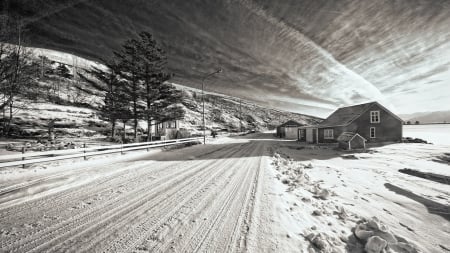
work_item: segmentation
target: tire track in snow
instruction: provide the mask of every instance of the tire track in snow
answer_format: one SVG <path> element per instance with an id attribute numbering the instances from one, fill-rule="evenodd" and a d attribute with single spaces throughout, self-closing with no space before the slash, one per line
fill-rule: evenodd
<path id="1" fill-rule="evenodd" d="M 42 244 L 48 245 L 57 240 L 67 237 L 70 232 L 76 232 L 80 227 L 85 226 L 93 222 L 95 218 L 103 217 L 107 214 L 112 214 L 112 210 L 121 210 L 119 209 L 122 205 L 126 205 L 132 201 L 139 200 L 140 196 L 145 196 L 146 191 L 151 188 L 153 182 L 149 182 L 149 183 L 142 185 L 135 190 L 123 195 L 119 198 L 113 199 L 113 201 L 107 202 L 98 207 L 92 208 L 67 219 L 62 221 L 62 222 L 49 227 L 41 231 L 36 235 L 31 234 L 19 241 L 21 251 L 25 249 L 35 249 Z M 172 174 L 167 175 L 159 180 L 155 184 L 166 181 L 171 182 L 170 179 L 174 180 L 188 173 L 189 174 L 190 167 L 181 168 L 182 171 L 176 171 Z M 185 174 L 176 175 L 181 172 Z M 31 240 L 26 240 L 28 236 Z"/>
<path id="2" fill-rule="evenodd" d="M 221 183 L 226 181 L 222 179 L 233 177 L 234 171 L 232 166 L 234 161 L 230 159 L 221 159 L 210 164 L 208 173 L 203 175 L 198 175 L 197 184 L 190 184 L 188 189 L 176 195 L 178 196 L 167 200 L 170 204 L 158 208 L 155 213 L 148 217 L 138 225 L 129 230 L 123 231 L 117 236 L 121 238 L 119 242 L 112 243 L 107 249 L 107 251 L 128 251 L 135 250 L 135 247 L 145 239 L 159 242 L 162 238 L 167 236 L 167 230 L 172 234 L 177 231 L 176 224 L 173 224 L 173 221 L 182 221 L 179 216 L 183 210 L 190 210 L 193 206 L 197 206 L 206 198 L 202 195 L 208 194 L 212 190 L 211 188 L 217 181 Z M 243 150 L 236 150 L 233 155 L 239 152 L 243 152 Z M 173 227 L 168 226 L 171 220 Z M 249 145 L 246 150 L 252 149 Z M 156 250 L 151 251 L 156 252 Z"/>
<path id="3" fill-rule="evenodd" d="M 8 250 L 17 250 L 24 251 L 33 250 L 37 251 L 46 249 L 46 246 L 52 246 L 53 242 L 67 238 L 71 238 L 68 234 L 76 235 L 86 227 L 82 224 L 90 224 L 97 217 L 105 216 L 105 211 L 116 205 L 120 205 L 121 202 L 126 203 L 122 206 L 126 206 L 130 204 L 130 195 L 134 195 L 139 196 L 132 200 L 138 207 L 141 202 L 139 195 L 145 195 L 145 190 L 157 183 L 152 181 L 151 183 L 143 186 L 134 191 L 112 201 L 99 206 L 95 206 L 68 219 L 49 226 L 45 229 L 36 231 L 36 233 L 31 233 L 26 236 L 21 238 L 17 241 L 3 241 L 1 248 Z M 85 188 L 79 186 L 76 190 L 72 189 L 68 192 L 76 196 L 81 191 L 94 192 L 100 187 L 104 190 L 111 186 L 115 186 L 124 179 L 115 175 L 111 175 L 112 179 L 104 180 L 98 185 L 94 184 L 90 184 Z M 32 201 L 34 203 L 48 203 L 41 205 L 47 208 L 51 208 L 51 203 L 48 207 L 50 197 L 59 197 L 59 200 L 73 203 L 72 199 L 67 199 L 67 192 L 49 196 L 40 200 Z M 157 182 L 163 182 L 169 180 L 168 183 L 173 183 L 175 179 L 184 180 L 195 175 L 195 173 L 187 174 L 185 178 L 171 173 Z M 240 145 L 236 150 L 225 150 L 227 154 L 216 154 L 216 156 L 231 155 L 239 151 Z M 186 171 L 199 166 L 198 161 L 192 161 L 192 166 L 182 171 Z M 58 205 L 55 209 L 56 214 L 62 208 Z M 142 175 L 137 172 L 134 179 L 138 179 Z M 125 179 L 125 184 L 134 178 L 133 177 Z M 178 165 L 189 163 L 190 162 L 179 162 Z M 67 208 L 67 204 L 62 203 L 63 208 Z M 205 164 L 208 168 L 208 159 Z M 106 213 L 107 214 L 115 213 L 112 211 Z M 10 209 L 9 215 L 14 211 Z M 27 206 L 27 202 L 26 204 L 18 206 Z M 122 210 L 118 208 L 113 211 Z M 59 247 L 59 242 L 55 244 Z M 30 212 L 34 214 L 39 212 Z M 94 228 L 97 223 L 94 222 Z M 20 211 L 24 212 L 25 208 Z M 127 175 L 124 171 L 123 175 Z M 159 171 L 164 173 L 164 170 Z M 179 173 L 178 170 L 175 174 Z"/>

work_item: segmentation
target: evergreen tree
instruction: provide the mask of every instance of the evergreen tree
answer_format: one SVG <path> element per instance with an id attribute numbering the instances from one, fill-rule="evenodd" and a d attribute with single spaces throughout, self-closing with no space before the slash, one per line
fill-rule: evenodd
<path id="1" fill-rule="evenodd" d="M 128 92 L 132 106 L 132 112 L 134 123 L 134 136 L 137 140 L 137 123 L 139 119 L 145 119 L 147 122 L 147 141 L 151 138 L 151 130 L 152 122 L 163 122 L 169 120 L 173 120 L 182 117 L 183 113 L 179 106 L 173 105 L 181 102 L 181 92 L 178 92 L 173 86 L 166 83 L 172 75 L 166 73 L 165 70 L 167 63 L 167 59 L 164 52 L 158 45 L 156 41 L 150 33 L 146 32 L 141 32 L 137 38 L 126 41 L 121 51 L 115 54 L 119 63 L 121 76 L 127 81 Z"/>
<path id="2" fill-rule="evenodd" d="M 116 135 L 116 131 L 117 121 L 125 119 L 128 121 L 130 117 L 129 104 L 128 102 L 129 98 L 125 89 L 126 87 L 118 74 L 118 66 L 114 63 L 109 63 L 105 65 L 109 68 L 105 71 L 94 66 L 88 73 L 91 75 L 103 85 L 98 84 L 94 81 L 81 74 L 80 77 L 85 81 L 95 86 L 96 88 L 105 92 L 104 105 L 100 109 L 102 116 L 106 118 L 111 124 L 111 136 L 113 139 Z"/>
<path id="3" fill-rule="evenodd" d="M 131 114 L 133 121 L 134 140 L 137 140 L 137 133 L 138 121 L 142 115 L 142 105 L 138 104 L 141 98 L 141 90 L 139 76 L 142 69 L 140 65 L 139 58 L 138 43 L 139 43 L 136 39 L 132 39 L 125 42 L 120 52 L 114 52 L 115 55 L 119 64 L 120 71 L 118 73 L 125 82 L 127 86 L 123 88 L 127 94 L 130 100 L 131 106 Z"/>
<path id="4" fill-rule="evenodd" d="M 154 110 L 150 112 L 154 115 L 153 118 L 155 124 L 173 120 L 182 119 L 184 116 L 184 110 L 181 106 L 182 96 L 182 91 L 178 90 L 172 85 L 168 83 L 162 83 L 159 87 L 159 95 L 157 99 L 154 104 Z"/>

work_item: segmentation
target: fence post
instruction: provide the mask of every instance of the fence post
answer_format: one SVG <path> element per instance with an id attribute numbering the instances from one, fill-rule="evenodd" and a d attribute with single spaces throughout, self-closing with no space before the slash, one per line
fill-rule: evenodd
<path id="1" fill-rule="evenodd" d="M 123 155 L 124 154 L 123 149 L 123 142 L 121 145 L 121 155 Z"/>
<path id="2" fill-rule="evenodd" d="M 86 143 L 83 143 L 83 153 L 86 154 Z M 85 154 L 84 156 L 84 160 L 87 160 L 87 158 Z"/>
<path id="3" fill-rule="evenodd" d="M 22 147 L 22 154 L 25 154 L 25 147 Z M 25 159 L 24 155 L 23 157 L 22 155 L 22 161 L 26 160 Z M 25 164 L 22 164 L 22 168 L 24 169 L 25 168 Z"/>

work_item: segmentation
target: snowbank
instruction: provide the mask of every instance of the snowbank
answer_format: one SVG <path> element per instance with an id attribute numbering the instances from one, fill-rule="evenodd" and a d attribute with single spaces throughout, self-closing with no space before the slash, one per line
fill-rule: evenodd
<path id="1" fill-rule="evenodd" d="M 449 247 L 448 241 L 450 223 L 447 216 L 450 191 L 450 185 L 402 173 L 398 170 L 406 168 L 435 173 L 449 173 L 448 164 L 436 160 L 444 155 L 449 147 L 421 144 L 396 144 L 371 149 L 367 152 L 350 154 L 323 147 L 312 148 L 296 143 L 277 144 L 273 149 L 272 166 L 276 181 L 285 186 L 280 192 L 273 194 L 274 198 L 281 198 L 281 203 L 287 203 L 287 212 L 292 218 L 290 226 L 292 231 L 299 231 L 300 252 L 441 252 Z"/>

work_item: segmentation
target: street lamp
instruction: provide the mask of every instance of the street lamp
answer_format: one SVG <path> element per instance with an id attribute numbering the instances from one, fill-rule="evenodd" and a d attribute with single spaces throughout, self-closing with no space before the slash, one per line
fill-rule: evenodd
<path id="1" fill-rule="evenodd" d="M 211 73 L 206 75 L 202 78 L 202 103 L 203 111 L 202 109 L 203 127 L 203 134 L 204 144 L 206 144 L 206 133 L 205 116 L 205 109 L 204 92 L 204 83 L 207 78 L 211 76 L 219 73 L 222 72 L 222 69 L 220 68 L 214 72 Z"/>

